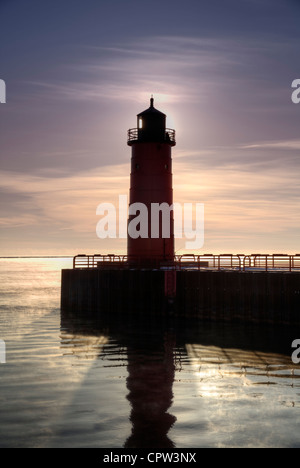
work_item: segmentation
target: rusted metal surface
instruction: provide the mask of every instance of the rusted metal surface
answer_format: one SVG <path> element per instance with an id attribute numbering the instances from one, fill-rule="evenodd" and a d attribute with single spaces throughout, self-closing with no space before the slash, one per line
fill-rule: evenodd
<path id="1" fill-rule="evenodd" d="M 263 271 L 267 272 L 282 271 L 300 271 L 300 254 L 291 255 L 287 254 L 253 254 L 249 255 L 243 254 L 219 254 L 221 255 L 207 254 L 198 255 L 190 254 L 185 255 L 176 255 L 173 262 L 162 262 L 152 263 L 151 269 L 156 269 L 191 270 L 215 270 L 220 271 L 224 270 L 241 271 Z M 110 265 L 114 270 L 118 267 L 122 269 L 130 267 L 127 255 L 101 254 L 93 255 L 78 255 L 74 257 L 73 264 L 73 268 L 102 268 L 107 269 Z M 131 268 L 138 269 L 144 269 L 146 265 L 137 259 L 134 265 L 131 261 Z"/>

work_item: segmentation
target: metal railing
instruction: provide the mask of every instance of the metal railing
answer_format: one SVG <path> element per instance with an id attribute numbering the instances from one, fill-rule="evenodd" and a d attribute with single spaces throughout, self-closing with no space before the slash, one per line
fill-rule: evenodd
<path id="1" fill-rule="evenodd" d="M 130 142 L 138 140 L 138 128 L 133 128 L 128 130 L 128 142 Z"/>
<path id="2" fill-rule="evenodd" d="M 300 254 L 291 255 L 289 254 L 253 254 L 249 255 L 243 254 L 221 254 L 217 255 L 211 254 L 195 255 L 191 255 L 183 255 L 177 259 L 178 265 L 182 268 L 186 267 L 191 268 L 219 270 L 256 271 L 274 271 L 278 270 L 291 271 L 300 270 Z"/>
<path id="3" fill-rule="evenodd" d="M 174 144 L 176 143 L 176 134 L 174 129 L 166 128 L 166 132 L 165 135 L 166 135 L 165 137 L 166 141 L 169 141 Z"/>
<path id="4" fill-rule="evenodd" d="M 291 255 L 289 254 L 253 254 L 249 255 L 243 254 L 218 254 L 220 255 L 208 254 L 197 255 L 191 254 L 186 254 L 182 255 L 175 255 L 174 262 L 166 261 L 159 261 L 155 263 L 151 262 L 151 268 L 156 269 L 199 270 L 214 270 L 219 271 L 223 270 L 240 271 L 262 271 L 267 272 L 284 271 L 291 272 L 300 270 L 300 254 Z M 89 268 L 113 267 L 118 268 L 130 268 L 141 269 L 148 266 L 142 261 L 132 259 L 129 264 L 127 255 L 104 254 L 84 255 L 81 254 L 74 257 L 73 262 L 73 268 L 80 268 L 84 269 Z"/>
<path id="5" fill-rule="evenodd" d="M 73 258 L 73 268 L 99 268 L 103 264 L 120 263 L 127 264 L 127 256 L 123 255 L 107 254 L 102 255 L 102 254 L 87 255 L 83 254 L 79 254 Z"/>
<path id="6" fill-rule="evenodd" d="M 165 142 L 169 142 L 174 145 L 176 142 L 176 134 L 174 129 L 165 128 L 164 140 Z M 129 143 L 140 140 L 139 139 L 139 133 L 140 133 L 138 128 L 132 128 L 128 130 L 128 143 Z"/>

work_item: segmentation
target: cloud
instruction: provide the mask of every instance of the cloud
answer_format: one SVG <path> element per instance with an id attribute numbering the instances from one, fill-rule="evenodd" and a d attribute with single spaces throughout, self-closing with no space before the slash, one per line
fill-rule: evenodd
<path id="1" fill-rule="evenodd" d="M 34 81 L 27 83 L 35 88 L 36 93 L 42 93 L 56 99 L 87 100 L 91 101 L 102 99 L 136 102 L 141 100 L 148 92 L 158 93 L 164 103 L 190 102 L 205 96 L 209 90 L 212 94 L 215 85 L 228 92 L 234 86 L 256 84 L 272 90 L 279 78 L 278 73 L 274 81 L 273 68 L 280 72 L 280 64 L 274 60 L 274 40 L 246 37 L 237 42 L 235 38 L 162 36 L 140 38 L 139 42 L 129 42 L 121 45 L 97 47 L 84 47 L 81 51 L 82 55 L 78 63 L 68 63 L 64 68 L 65 81 Z M 282 55 L 290 48 L 290 44 L 279 42 Z"/>
<path id="2" fill-rule="evenodd" d="M 5 231 L 21 226 L 36 226 L 59 233 L 69 231 L 71 236 L 95 235 L 96 208 L 100 202 L 117 202 L 118 193 L 128 193 L 130 156 L 126 141 L 126 130 L 135 124 L 136 115 L 148 105 L 150 94 L 154 94 L 156 107 L 167 113 L 168 126 L 176 129 L 178 146 L 174 149 L 174 197 L 176 201 L 203 202 L 206 208 L 206 228 L 210 240 L 220 243 L 222 238 L 243 239 L 252 245 L 253 231 L 258 235 L 291 232 L 284 238 L 296 244 L 294 235 L 299 229 L 299 142 L 297 121 L 294 117 L 297 110 L 290 101 L 290 79 L 293 53 L 292 44 L 269 38 L 240 36 L 240 42 L 234 38 L 204 37 L 144 36 L 137 42 L 114 43 L 109 46 L 80 48 L 76 61 L 70 60 L 48 79 L 46 75 L 25 82 L 27 95 L 8 108 L 7 121 L 3 121 L 1 186 L 6 202 L 0 215 L 0 222 Z"/>
<path id="3" fill-rule="evenodd" d="M 242 149 L 248 156 L 242 164 L 239 159 L 241 148 L 231 149 L 234 156 L 231 161 L 223 152 L 221 148 L 210 148 L 208 152 L 200 153 L 201 164 L 197 151 L 191 154 L 183 153 L 177 158 L 175 153 L 173 162 L 174 186 L 174 202 L 205 203 L 205 226 L 208 245 L 214 241 L 218 246 L 222 239 L 243 239 L 246 244 L 254 236 L 280 236 L 283 242 L 300 229 L 300 221 L 298 216 L 300 197 L 300 184 L 298 174 L 290 165 L 270 165 L 269 170 L 263 170 L 258 158 L 254 164 L 248 161 L 254 149 L 246 147 Z M 24 225 L 30 228 L 47 229 L 57 233 L 68 232 L 68 238 L 90 235 L 96 240 L 95 228 L 98 221 L 95 210 L 99 204 L 105 202 L 113 203 L 118 207 L 118 196 L 129 192 L 129 165 L 127 164 L 109 165 L 67 176 L 59 173 L 56 178 L 53 173 L 50 178 L 43 175 L 22 174 L 14 172 L 1 172 L 1 189 L 8 203 L 2 205 L 0 216 L 0 223 L 3 229 L 14 229 Z M 272 142 L 272 145 L 290 147 L 289 142 Z M 261 151 L 269 151 L 269 147 L 265 148 L 261 141 Z"/>
<path id="4" fill-rule="evenodd" d="M 300 150 L 300 140 L 288 140 L 286 141 L 273 141 L 254 143 L 247 145 L 245 145 L 241 146 L 241 149 L 275 149 L 296 150 Z"/>
<path id="5" fill-rule="evenodd" d="M 3 227 L 14 227 L 22 224 L 30 226 L 36 224 L 43 226 L 48 225 L 58 230 L 69 229 L 79 232 L 91 232 L 96 226 L 96 208 L 100 202 L 116 202 L 120 190 L 127 194 L 129 182 L 128 168 L 121 166 L 101 167 L 98 171 L 86 172 L 68 177 L 47 178 L 40 176 L 1 171 L 1 187 L 2 193 L 7 193 L 6 197 L 9 201 L 10 194 L 14 194 L 9 205 L 10 214 L 1 218 Z M 19 201 L 26 197 L 26 203 Z"/>
<path id="6" fill-rule="evenodd" d="M 139 41 L 130 41 L 97 47 L 91 46 L 78 47 L 76 62 L 73 57 L 50 76 L 24 82 L 23 95 L 11 107 L 7 106 L 9 118 L 3 119 L 2 154 L 2 169 L 54 174 L 57 170 L 64 174 L 78 172 L 110 163 L 112 157 L 117 165 L 128 156 L 125 149 L 127 128 L 135 125 L 135 115 L 148 105 L 150 95 L 154 94 L 156 106 L 167 114 L 168 126 L 176 129 L 180 151 L 217 147 L 228 148 L 228 158 L 231 145 L 246 144 L 250 147 L 254 141 L 283 137 L 286 132 L 289 138 L 297 126 L 292 114 L 296 106 L 291 109 L 290 82 L 285 77 L 291 64 L 285 62 L 292 49 L 292 44 L 273 39 L 241 37 L 237 42 L 235 37 L 179 37 L 171 36 L 142 37 Z"/>

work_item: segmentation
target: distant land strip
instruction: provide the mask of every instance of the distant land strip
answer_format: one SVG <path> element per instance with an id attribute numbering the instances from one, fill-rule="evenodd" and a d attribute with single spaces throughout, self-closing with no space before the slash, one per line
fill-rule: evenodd
<path id="1" fill-rule="evenodd" d="M 32 259 L 42 258 L 40 259 L 47 258 L 73 258 L 73 256 L 67 255 L 59 256 L 11 256 L 3 257 L 5 256 L 0 256 L 0 259 Z"/>

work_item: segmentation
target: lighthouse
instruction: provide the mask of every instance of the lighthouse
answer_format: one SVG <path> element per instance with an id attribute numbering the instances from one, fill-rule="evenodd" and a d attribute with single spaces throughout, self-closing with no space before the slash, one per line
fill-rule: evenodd
<path id="1" fill-rule="evenodd" d="M 137 115 L 137 127 L 129 130 L 127 142 L 131 149 L 131 164 L 127 255 L 104 254 L 98 253 L 92 255 L 78 254 L 73 259 L 73 269 L 62 269 L 61 309 L 67 312 L 101 313 L 116 317 L 124 317 L 127 312 L 143 319 L 146 315 L 162 316 L 174 314 L 178 317 L 225 321 L 238 319 L 246 322 L 300 325 L 300 297 L 298 289 L 300 269 L 300 255 L 282 254 L 251 254 L 190 254 L 174 255 L 174 227 L 171 148 L 176 144 L 174 130 L 166 128 L 166 115 L 154 107 L 154 100 L 152 96 L 149 108 Z M 132 415 L 138 426 L 140 409 Z M 119 216 L 119 226 L 123 225 L 123 216 Z M 133 400 L 136 389 L 132 386 Z"/>
<path id="2" fill-rule="evenodd" d="M 174 225 L 173 202 L 172 171 L 172 158 L 171 149 L 176 143 L 174 130 L 166 128 L 166 115 L 155 108 L 153 96 L 150 101 L 150 107 L 137 115 L 137 127 L 128 130 L 128 144 L 131 148 L 131 163 L 127 249 L 128 261 L 133 264 L 152 266 L 158 266 L 164 262 L 174 262 Z M 132 224 L 136 228 L 133 233 Z"/>

